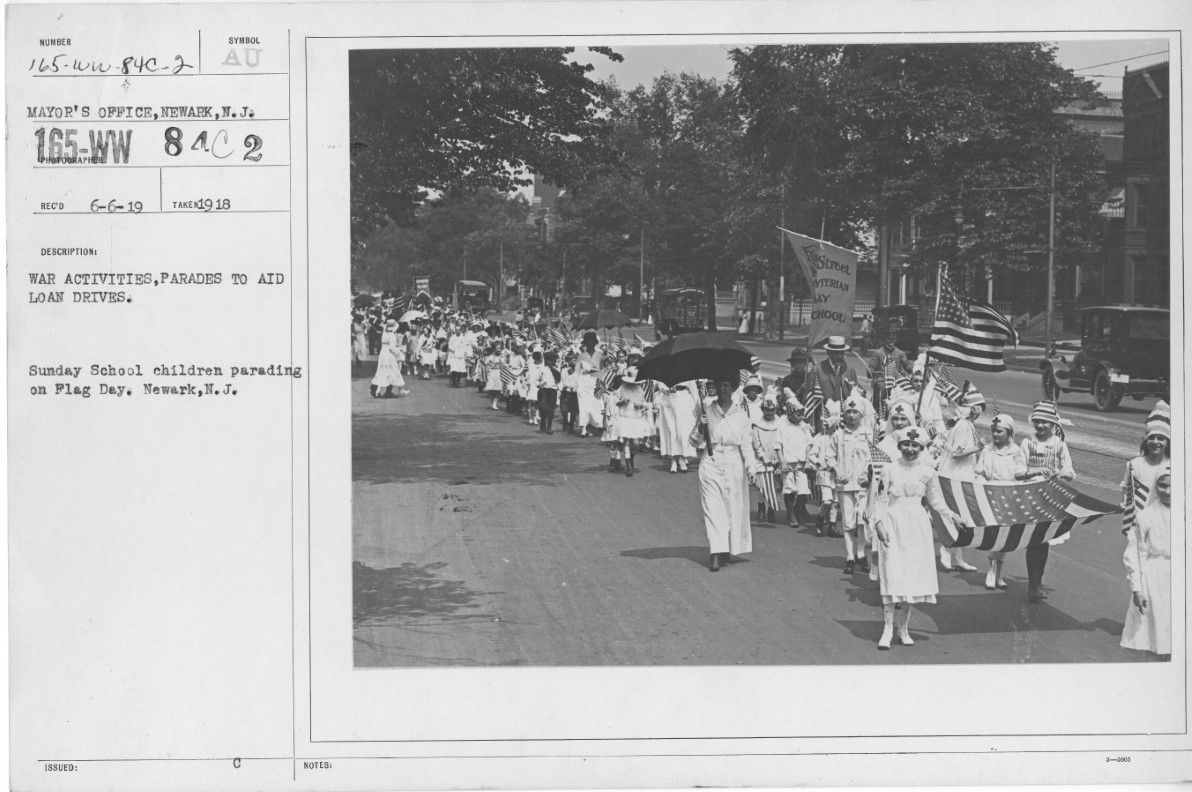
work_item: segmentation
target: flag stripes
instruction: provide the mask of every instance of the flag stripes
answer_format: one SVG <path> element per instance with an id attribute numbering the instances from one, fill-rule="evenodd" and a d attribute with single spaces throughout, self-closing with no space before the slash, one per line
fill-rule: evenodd
<path id="1" fill-rule="evenodd" d="M 1087 523 L 1102 516 L 1120 512 L 1119 508 L 1084 495 L 1065 483 L 1053 480 L 1020 484 L 1000 484 L 954 480 L 938 476 L 941 493 L 948 508 L 958 515 L 959 521 L 974 528 L 958 528 L 931 509 L 931 523 L 940 536 L 947 536 L 951 547 L 971 547 L 984 551 L 1007 551 L 1043 544 L 1065 535 L 1077 525 Z"/>
<path id="2" fill-rule="evenodd" d="M 1124 495 L 1122 506 L 1123 510 L 1123 517 L 1122 531 L 1125 535 L 1134 527 L 1136 515 L 1145 505 L 1150 489 L 1138 479 L 1131 466 L 1128 465 L 1126 477 L 1126 491 Z"/>
<path id="3" fill-rule="evenodd" d="M 499 370 L 502 387 L 502 394 L 506 396 L 510 395 L 510 389 L 515 380 L 515 376 L 513 372 L 503 360 L 500 364 Z"/>
<path id="4" fill-rule="evenodd" d="M 602 397 L 605 393 L 611 390 L 611 385 L 616 373 L 615 369 L 604 369 L 598 374 L 594 389 L 594 395 L 598 398 Z"/>
<path id="5" fill-rule="evenodd" d="M 810 423 L 816 421 L 819 412 L 823 405 L 823 391 L 817 374 L 811 390 L 808 394 L 804 402 L 804 420 Z"/>
<path id="6" fill-rule="evenodd" d="M 967 369 L 991 372 L 1005 371 L 1004 347 L 1007 342 L 1017 345 L 1017 334 L 1005 318 L 990 305 L 977 298 L 958 295 L 954 287 L 946 276 L 941 275 L 939 301 L 928 349 L 930 357 Z"/>
<path id="7" fill-rule="evenodd" d="M 959 403 L 962 396 L 962 390 L 955 380 L 950 371 L 950 369 L 946 364 L 938 367 L 935 380 L 937 390 L 947 399 L 954 403 Z"/>
<path id="8" fill-rule="evenodd" d="M 774 472 L 766 470 L 760 470 L 755 475 L 755 481 L 760 494 L 762 495 L 768 507 L 776 511 L 778 510 L 778 494 L 776 484 L 776 478 Z"/>

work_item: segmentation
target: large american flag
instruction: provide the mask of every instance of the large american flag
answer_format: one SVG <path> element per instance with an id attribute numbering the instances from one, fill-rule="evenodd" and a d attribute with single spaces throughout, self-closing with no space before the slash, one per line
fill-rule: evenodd
<path id="1" fill-rule="evenodd" d="M 1007 342 L 1017 345 L 1017 334 L 1007 320 L 989 304 L 977 298 L 959 295 L 947 277 L 941 274 L 939 299 L 928 352 L 931 357 L 967 369 L 992 372 L 1006 371 L 1003 348 Z"/>
<path id="2" fill-rule="evenodd" d="M 943 497 L 948 507 L 960 517 L 960 521 L 975 528 L 958 529 L 931 509 L 931 520 L 939 535 L 950 537 L 950 547 L 971 547 L 984 551 L 1008 551 L 1042 544 L 1069 533 L 1075 525 L 1087 523 L 1102 516 L 1121 512 L 1119 507 L 1085 495 L 1066 482 L 1056 479 L 1013 484 L 961 481 L 940 476 L 938 480 Z"/>

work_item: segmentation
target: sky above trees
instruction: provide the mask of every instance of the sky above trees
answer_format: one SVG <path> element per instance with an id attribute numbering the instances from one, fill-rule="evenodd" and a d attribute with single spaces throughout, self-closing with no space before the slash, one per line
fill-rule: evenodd
<path id="1" fill-rule="evenodd" d="M 614 48 L 626 58 L 621 63 L 611 63 L 604 59 L 589 59 L 594 67 L 593 79 L 615 78 L 622 88 L 630 89 L 640 84 L 650 85 L 654 78 L 667 71 L 674 73 L 688 72 L 720 80 L 726 78 L 733 68 L 728 51 L 739 44 L 727 42 L 721 44 L 637 46 L 622 46 Z M 1121 78 L 1124 67 L 1138 68 L 1167 58 L 1168 41 L 1164 39 L 1129 39 L 1077 40 L 1071 39 L 1053 40 L 1058 49 L 1057 58 L 1060 65 L 1100 82 L 1103 90 L 1113 93 L 1120 92 Z M 586 53 L 578 49 L 577 56 L 583 57 Z"/>

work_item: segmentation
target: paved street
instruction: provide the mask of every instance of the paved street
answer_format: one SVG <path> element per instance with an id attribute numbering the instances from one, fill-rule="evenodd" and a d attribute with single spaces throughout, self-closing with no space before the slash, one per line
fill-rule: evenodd
<path id="1" fill-rule="evenodd" d="M 493 410 L 473 388 L 450 389 L 445 378 L 408 382 L 413 394 L 401 399 L 371 399 L 363 377 L 353 380 L 353 480 L 354 633 L 356 666 L 654 665 L 1128 662 L 1148 659 L 1117 646 L 1129 594 L 1121 561 L 1124 544 L 1117 517 L 1104 518 L 1053 550 L 1045 581 L 1051 597 L 1041 604 L 1027 604 L 1022 554 L 1014 552 L 1007 561 L 1009 592 L 987 592 L 982 573 L 940 573 L 940 603 L 917 610 L 911 624 L 916 646 L 876 651 L 882 616 L 877 586 L 862 575 L 843 575 L 843 540 L 815 537 L 810 529 L 753 523 L 754 551 L 716 575 L 709 572 L 696 473 L 671 475 L 662 460 L 639 458 L 639 474 L 631 479 L 607 472 L 607 453 L 597 440 L 542 435 L 519 419 Z M 1118 441 L 1136 443 L 1145 413 L 1140 410 L 1115 427 Z M 1084 484 L 1081 488 L 1102 500 L 1117 500 L 1117 491 Z M 1098 480 L 1115 481 L 1125 459 L 1115 459 Z M 774 347 L 764 358 L 780 362 L 783 350 Z M 968 551 L 969 560 L 985 567 L 977 552 Z"/>

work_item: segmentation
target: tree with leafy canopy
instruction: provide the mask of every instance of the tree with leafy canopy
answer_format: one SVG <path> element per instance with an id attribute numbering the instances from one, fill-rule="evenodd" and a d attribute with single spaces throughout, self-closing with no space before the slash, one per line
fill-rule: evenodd
<path id="1" fill-rule="evenodd" d="M 540 173 L 548 182 L 567 183 L 607 156 L 599 148 L 607 87 L 589 78 L 594 66 L 569 61 L 573 48 L 477 48 L 465 49 L 356 50 L 349 55 L 349 76 L 353 244 L 357 244 L 390 220 L 404 226 L 414 222 L 416 210 L 432 193 L 487 188 L 507 193 L 531 183 L 530 172 Z M 618 62 L 622 57 L 606 47 L 588 49 Z"/>
<path id="2" fill-rule="evenodd" d="M 455 281 L 464 278 L 483 281 L 496 290 L 501 258 L 503 254 L 506 275 L 519 274 L 526 282 L 535 282 L 539 258 L 535 229 L 527 224 L 531 209 L 522 195 L 509 196 L 490 189 L 472 191 L 457 190 L 423 204 L 415 211 L 415 223 L 405 226 L 391 222 L 359 246 L 354 257 L 354 279 L 359 283 L 402 290 L 414 275 L 430 277 L 432 291 L 438 294 L 452 294 Z"/>
<path id="3" fill-rule="evenodd" d="M 1097 137 L 1073 127 L 1055 112 L 1075 102 L 1099 103 L 1096 85 L 1057 65 L 1054 47 L 1038 43 L 764 46 L 732 51 L 741 111 L 747 123 L 746 146 L 755 158 L 780 175 L 804 206 L 818 206 L 834 243 L 857 248 L 866 232 L 913 215 L 925 235 L 912 256 L 913 271 L 922 274 L 938 262 L 960 263 L 962 279 L 987 266 L 1015 270 L 1038 268 L 1043 260 L 1030 252 L 1046 242 L 1049 167 L 1055 160 L 1058 214 L 1057 249 L 1077 250 L 1091 248 L 1098 230 L 1097 211 L 1105 195 Z"/>
<path id="4" fill-rule="evenodd" d="M 578 242 L 607 264 L 607 271 L 637 286 L 642 229 L 652 276 L 676 285 L 696 286 L 707 292 L 709 324 L 715 330 L 715 289 L 743 275 L 751 280 L 772 273 L 776 242 L 777 207 L 759 191 L 759 175 L 741 155 L 740 144 L 743 130 L 730 85 L 695 75 L 666 73 L 647 87 L 641 86 L 620 95 L 611 104 L 608 127 L 609 148 L 622 154 L 616 167 L 587 182 L 570 186 L 563 207 L 562 239 Z"/>

